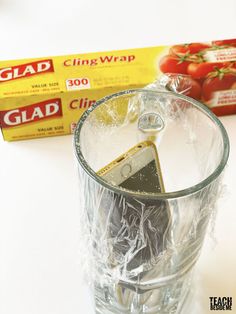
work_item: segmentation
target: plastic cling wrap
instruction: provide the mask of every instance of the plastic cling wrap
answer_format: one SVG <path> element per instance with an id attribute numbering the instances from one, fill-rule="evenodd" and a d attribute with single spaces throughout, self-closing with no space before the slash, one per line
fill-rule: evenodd
<path id="1" fill-rule="evenodd" d="M 88 279 L 94 292 L 96 303 L 96 313 L 148 313 L 155 314 L 176 313 L 180 312 L 191 283 L 192 269 L 199 256 L 209 222 L 215 213 L 216 203 L 221 190 L 222 172 L 228 157 L 228 138 L 221 124 L 214 116 L 190 99 L 163 90 L 163 84 L 176 85 L 176 78 L 165 76 L 165 82 L 156 82 L 144 90 L 126 91 L 114 96 L 109 96 L 99 102 L 84 115 L 78 125 L 75 134 L 75 148 L 79 163 L 78 167 L 80 187 L 81 217 L 81 255 Z M 148 180 L 142 172 L 137 172 L 135 178 L 141 182 L 141 189 L 125 188 L 119 183 L 117 171 L 107 166 L 120 156 L 127 156 L 127 151 L 145 141 L 151 141 L 157 150 L 165 191 L 142 192 Z M 130 159 L 125 157 L 123 163 L 138 169 L 142 168 L 140 159 L 134 157 Z M 96 173 L 102 168 L 113 172 L 113 179 L 109 181 Z"/>
<path id="2" fill-rule="evenodd" d="M 175 283 L 182 286 L 186 275 L 192 268 L 199 255 L 208 222 L 214 209 L 219 187 L 219 180 L 192 196 L 179 199 L 152 202 L 120 195 L 101 187 L 84 172 L 80 170 L 80 180 L 86 188 L 84 202 L 82 226 L 84 232 L 82 242 L 86 239 L 83 260 L 87 267 L 86 271 L 91 284 L 95 282 L 102 294 L 108 288 L 111 299 L 109 302 L 117 304 L 118 310 L 122 303 L 128 314 L 130 310 L 136 295 L 145 295 L 145 305 L 141 302 L 140 306 L 149 306 L 149 302 L 167 288 L 170 294 L 175 292 Z M 120 302 L 119 297 L 124 291 L 123 299 L 129 293 L 129 300 Z M 105 297 L 98 300 L 106 307 L 109 305 Z M 176 306 L 176 296 L 168 306 Z M 189 286 L 185 286 L 179 293 L 186 293 Z M 151 313 L 157 313 L 155 307 Z M 174 287 L 170 287 L 173 283 Z"/>

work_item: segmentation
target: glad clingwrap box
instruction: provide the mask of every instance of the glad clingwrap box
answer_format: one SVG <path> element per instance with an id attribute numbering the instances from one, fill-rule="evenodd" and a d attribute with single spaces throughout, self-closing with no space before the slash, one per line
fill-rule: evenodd
<path id="1" fill-rule="evenodd" d="M 123 90 L 143 87 L 154 81 L 163 73 L 179 73 L 186 76 L 191 87 L 186 94 L 203 102 L 219 115 L 231 114 L 236 113 L 236 39 L 205 43 L 197 43 L 160 47 L 156 47 L 97 53 L 93 53 L 65 56 L 30 59 L 0 62 L 0 122 L 4 139 L 9 141 L 67 134 L 72 133 L 76 123 L 83 112 L 103 96 Z"/>

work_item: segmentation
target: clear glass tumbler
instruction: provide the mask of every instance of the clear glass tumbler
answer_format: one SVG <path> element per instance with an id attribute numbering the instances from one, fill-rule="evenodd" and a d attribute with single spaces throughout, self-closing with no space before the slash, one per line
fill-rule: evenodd
<path id="1" fill-rule="evenodd" d="M 208 108 L 191 98 L 170 92 L 145 90 L 127 90 L 103 98 L 85 112 L 78 123 L 74 137 L 75 151 L 77 156 L 80 187 L 81 215 L 84 249 L 81 254 L 86 265 L 88 278 L 94 293 L 96 313 L 146 313 L 153 314 L 180 313 L 190 287 L 192 270 L 199 256 L 210 219 L 215 210 L 223 173 L 229 155 L 229 142 L 227 134 L 221 123 Z M 134 146 L 147 140 L 156 144 L 165 188 L 165 192 L 148 193 L 123 188 L 102 178 L 97 172 Z"/>

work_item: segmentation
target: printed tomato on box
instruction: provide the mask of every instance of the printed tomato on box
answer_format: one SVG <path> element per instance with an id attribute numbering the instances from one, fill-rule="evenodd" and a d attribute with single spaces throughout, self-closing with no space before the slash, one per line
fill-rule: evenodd
<path id="1" fill-rule="evenodd" d="M 224 63 L 216 62 L 218 63 L 211 62 L 213 63 L 207 62 L 201 62 L 199 63 L 190 63 L 188 67 L 187 72 L 192 78 L 197 79 L 201 79 L 206 78 L 209 74 L 217 69 L 220 69 L 224 67 L 225 66 Z"/>
<path id="2" fill-rule="evenodd" d="M 189 76 L 189 78 L 185 77 L 186 82 L 188 80 L 189 87 L 184 93 L 188 96 L 201 101 L 211 108 L 215 113 L 220 115 L 236 113 L 236 39 L 228 39 L 224 40 L 213 41 L 210 43 L 194 43 L 172 46 L 169 50 L 169 54 L 165 54 L 159 62 L 159 67 L 162 73 L 177 73 Z"/>
<path id="3" fill-rule="evenodd" d="M 236 47 L 236 39 L 224 39 L 226 40 L 222 40 L 212 41 L 212 45 L 217 46 L 231 46 Z"/>
<path id="4" fill-rule="evenodd" d="M 200 52 L 210 47 L 210 45 L 203 43 L 191 43 L 189 44 L 175 45 L 171 47 L 169 51 L 171 55 L 175 55 L 174 56 L 182 54 L 195 54 Z"/>
<path id="5" fill-rule="evenodd" d="M 187 74 L 187 70 L 190 63 L 188 60 L 187 56 L 183 56 L 171 55 L 166 55 L 161 59 L 159 64 L 160 68 L 160 70 L 164 73 L 172 73 Z"/>

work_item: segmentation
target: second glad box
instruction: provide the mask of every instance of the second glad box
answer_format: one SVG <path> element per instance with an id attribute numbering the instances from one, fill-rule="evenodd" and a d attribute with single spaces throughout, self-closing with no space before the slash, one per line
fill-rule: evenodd
<path id="1" fill-rule="evenodd" d="M 141 88 L 156 80 L 163 73 L 178 73 L 187 75 L 191 89 L 187 92 L 188 96 L 195 98 L 203 102 L 218 115 L 236 114 L 236 39 L 203 43 L 197 43 L 106 52 L 44 58 L 17 60 L 0 62 L 0 122 L 4 139 L 9 141 L 58 135 L 69 134 L 73 132 L 75 125 L 82 113 L 99 99 L 106 95 L 126 89 Z"/>

